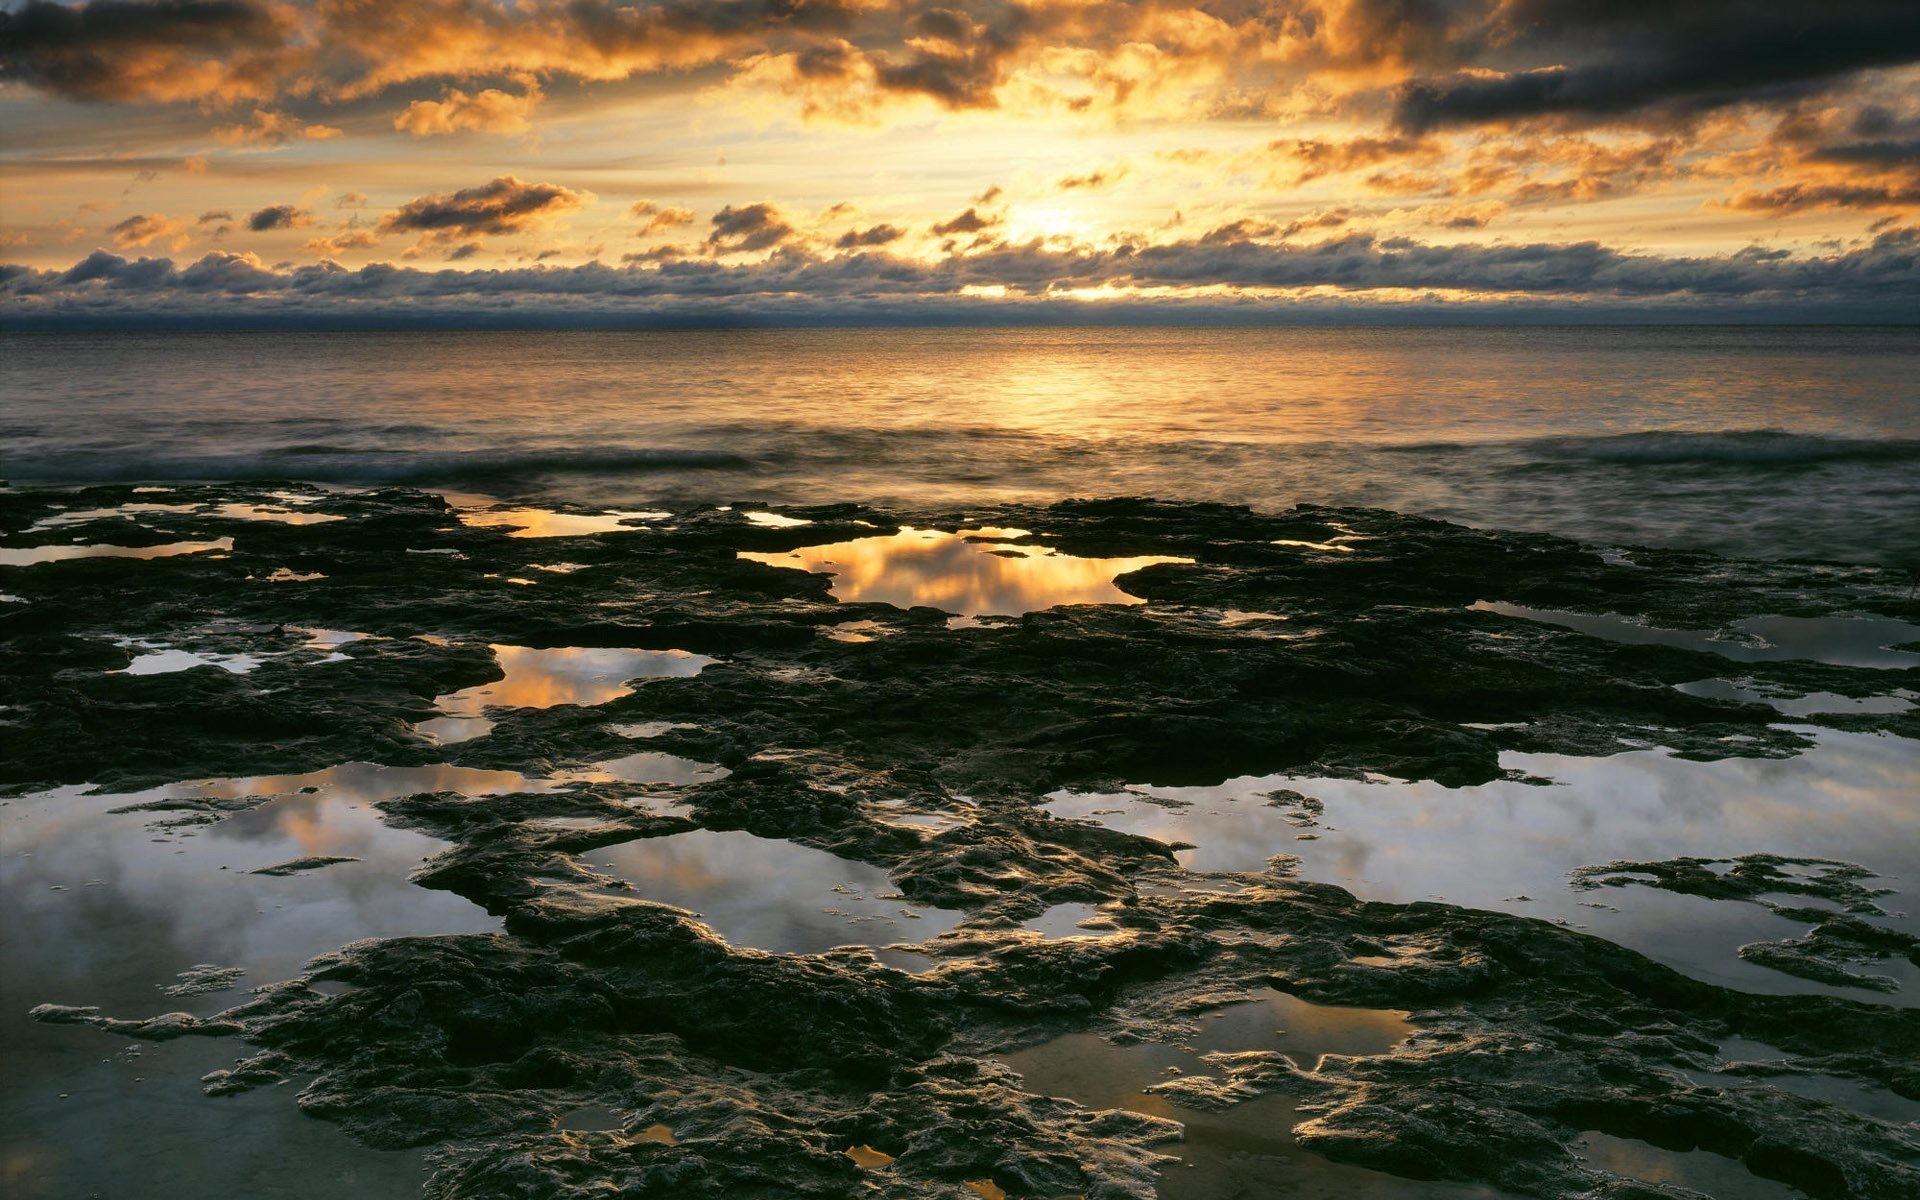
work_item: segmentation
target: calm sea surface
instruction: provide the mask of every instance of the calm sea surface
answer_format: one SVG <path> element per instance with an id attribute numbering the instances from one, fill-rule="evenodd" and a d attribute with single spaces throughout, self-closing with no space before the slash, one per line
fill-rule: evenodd
<path id="1" fill-rule="evenodd" d="M 1920 330 L 1734 328 L 1370 329 L 1185 329 L 4 335 L 0 345 L 0 475 L 18 484 L 282 477 L 350 484 L 407 483 L 525 498 L 619 504 L 748 499 L 776 502 L 862 501 L 919 505 L 1122 494 L 1227 501 L 1273 509 L 1304 501 L 1382 506 L 1482 525 L 1548 530 L 1596 541 L 1696 546 L 1749 555 L 1920 560 Z"/>

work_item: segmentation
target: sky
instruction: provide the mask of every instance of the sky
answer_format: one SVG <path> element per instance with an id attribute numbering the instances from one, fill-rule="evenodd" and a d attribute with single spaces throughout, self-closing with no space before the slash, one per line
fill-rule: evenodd
<path id="1" fill-rule="evenodd" d="M 1104 320 L 1920 320 L 1920 4 L 1912 0 L 1318 0 L 941 2 L 914 0 L 92 0 L 0 0 L 0 325 L 772 324 Z"/>

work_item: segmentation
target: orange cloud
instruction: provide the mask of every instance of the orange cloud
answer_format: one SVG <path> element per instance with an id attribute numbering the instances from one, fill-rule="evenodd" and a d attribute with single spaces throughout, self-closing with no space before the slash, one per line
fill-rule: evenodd
<path id="1" fill-rule="evenodd" d="M 261 108 L 254 111 L 250 122 L 216 127 L 212 132 L 216 139 L 226 144 L 269 148 L 278 147 L 292 140 L 321 141 L 344 137 L 342 129 L 322 124 L 313 124 L 279 111 Z"/>
<path id="2" fill-rule="evenodd" d="M 448 88 L 440 101 L 416 100 L 394 118 L 393 128 L 418 138 L 449 135 L 462 132 L 477 132 L 500 135 L 523 134 L 531 128 L 531 116 L 544 97 L 534 78 L 523 77 L 523 92 L 517 95 L 493 87 L 470 94 L 457 88 Z"/>
<path id="3" fill-rule="evenodd" d="M 163 239 L 171 239 L 173 248 L 178 249 L 190 240 L 186 235 L 187 226 L 185 222 L 158 214 L 139 214 L 108 227 L 107 232 L 114 246 L 121 249 L 141 248 Z"/>
<path id="4" fill-rule="evenodd" d="M 627 211 L 628 216 L 641 220 L 642 224 L 634 232 L 633 236 L 640 237 L 664 230 L 691 224 L 695 218 L 692 210 L 682 207 L 665 207 L 651 200 L 642 200 L 633 204 Z"/>
<path id="5" fill-rule="evenodd" d="M 378 244 L 380 238 L 372 230 L 352 230 L 331 236 L 313 239 L 303 244 L 302 251 L 324 257 L 330 257 L 351 251 L 370 248 Z"/>
<path id="6" fill-rule="evenodd" d="M 520 232 L 552 221 L 596 201 L 594 194 L 549 183 L 529 183 L 507 174 L 482 185 L 448 194 L 433 194 L 416 198 L 384 217 L 378 229 L 384 233 L 417 231 L 433 241 L 457 241 L 479 236 Z"/>

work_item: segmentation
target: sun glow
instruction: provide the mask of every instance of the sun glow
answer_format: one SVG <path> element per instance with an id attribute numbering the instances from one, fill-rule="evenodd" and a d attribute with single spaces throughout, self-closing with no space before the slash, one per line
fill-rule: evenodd
<path id="1" fill-rule="evenodd" d="M 1041 204 L 1015 204 L 1008 212 L 1008 228 L 1010 241 L 1023 242 L 1035 239 L 1049 240 L 1057 238 L 1083 242 L 1092 237 L 1096 222 L 1069 206 L 1053 203 Z"/>

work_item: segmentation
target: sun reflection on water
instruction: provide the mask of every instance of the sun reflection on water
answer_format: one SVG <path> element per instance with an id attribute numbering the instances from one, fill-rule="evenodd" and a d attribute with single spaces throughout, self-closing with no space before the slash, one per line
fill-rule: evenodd
<path id="1" fill-rule="evenodd" d="M 925 606 L 968 616 L 1015 615 L 1068 604 L 1141 604 L 1145 601 L 1118 588 L 1116 577 L 1158 563 L 1189 563 L 1190 559 L 1162 556 L 1086 558 L 1063 554 L 1048 547 L 1013 540 L 1029 536 L 1024 530 L 987 528 L 951 532 L 903 526 L 899 533 L 802 548 L 788 553 L 741 553 L 742 558 L 770 565 L 833 575 L 832 594 L 841 601 L 886 603 L 903 608 Z"/>

